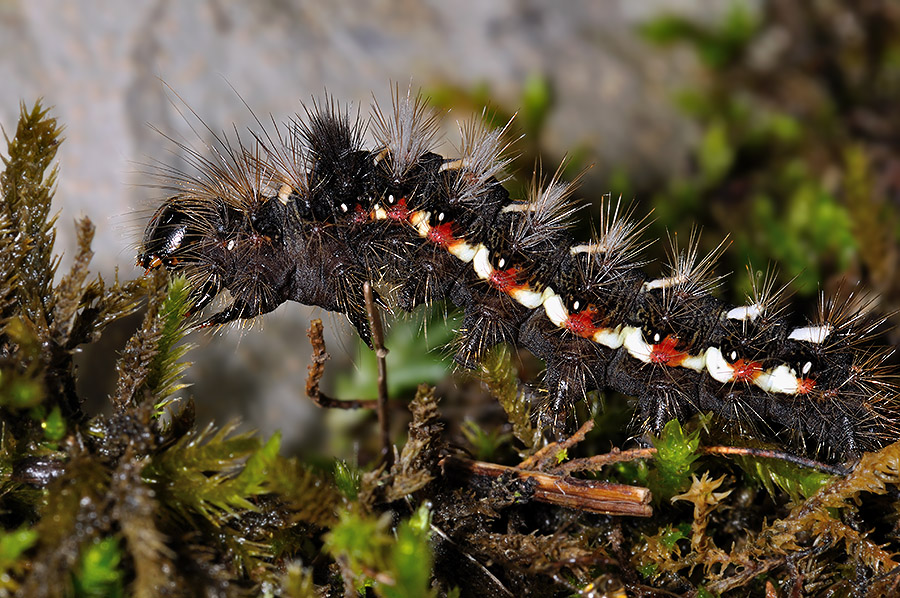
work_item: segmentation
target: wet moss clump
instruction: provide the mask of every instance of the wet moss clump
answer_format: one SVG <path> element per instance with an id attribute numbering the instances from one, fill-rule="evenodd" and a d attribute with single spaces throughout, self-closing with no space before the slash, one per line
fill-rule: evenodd
<path id="1" fill-rule="evenodd" d="M 267 584 L 301 589 L 306 586 L 286 564 L 305 557 L 312 562 L 321 546 L 321 531 L 338 520 L 332 507 L 339 494 L 329 475 L 279 455 L 279 436 L 267 439 L 235 432 L 233 425 L 195 430 L 191 400 L 177 398 L 187 345 L 180 342 L 185 332 L 188 289 L 184 279 L 167 280 L 163 274 L 111 284 L 89 273 L 94 226 L 86 217 L 76 223 L 78 247 L 71 269 L 57 279 L 58 258 L 54 255 L 55 219 L 49 211 L 56 181 L 54 161 L 62 129 L 39 103 L 22 109 L 16 133 L 9 141 L 0 186 L 0 503 L 0 595 L 49 596 L 159 596 L 232 595 L 242 588 L 255 591 Z M 119 375 L 109 416 L 86 413 L 78 395 L 73 355 L 81 346 L 98 341 L 106 326 L 143 308 L 143 323 L 128 341 L 115 368 Z"/>

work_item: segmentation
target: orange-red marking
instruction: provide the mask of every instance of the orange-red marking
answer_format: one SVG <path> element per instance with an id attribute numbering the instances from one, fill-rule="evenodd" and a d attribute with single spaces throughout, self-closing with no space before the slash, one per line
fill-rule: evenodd
<path id="1" fill-rule="evenodd" d="M 362 224 L 368 221 L 371 215 L 360 205 L 356 203 L 352 217 L 352 222 L 355 224 Z"/>
<path id="2" fill-rule="evenodd" d="M 445 223 L 440 225 L 431 227 L 430 228 L 427 236 L 428 240 L 445 248 L 457 241 L 452 232 L 452 223 Z"/>
<path id="3" fill-rule="evenodd" d="M 564 323 L 564 327 L 576 335 L 585 338 L 592 338 L 597 329 L 594 323 L 594 319 L 597 315 L 597 310 L 591 307 L 589 307 L 575 314 L 570 314 Z"/>
<path id="4" fill-rule="evenodd" d="M 508 268 L 510 269 L 502 270 L 494 269 L 490 276 L 489 281 L 492 285 L 502 292 L 509 293 L 520 285 L 517 284 L 516 278 L 518 274 L 518 268 Z"/>
<path id="5" fill-rule="evenodd" d="M 677 344 L 679 339 L 673 335 L 668 335 L 661 343 L 652 345 L 650 359 L 651 363 L 658 363 L 674 367 L 682 364 L 687 354 L 676 349 Z"/>
<path id="6" fill-rule="evenodd" d="M 798 385 L 797 394 L 802 394 L 800 395 L 808 394 L 812 391 L 815 385 L 815 380 L 810 378 L 798 378 Z"/>
<path id="7" fill-rule="evenodd" d="M 762 363 L 743 359 L 739 359 L 732 364 L 733 370 L 733 377 L 735 381 L 752 382 L 763 372 Z"/>
<path id="8" fill-rule="evenodd" d="M 388 218 L 397 221 L 405 221 L 409 219 L 410 211 L 407 206 L 407 201 L 405 197 L 401 197 L 394 205 L 387 206 L 386 211 Z"/>

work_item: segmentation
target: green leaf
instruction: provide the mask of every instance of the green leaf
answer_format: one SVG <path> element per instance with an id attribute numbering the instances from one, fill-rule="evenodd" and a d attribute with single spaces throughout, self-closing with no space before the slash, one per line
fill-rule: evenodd
<path id="1" fill-rule="evenodd" d="M 695 37 L 699 34 L 699 29 L 691 22 L 679 17 L 671 15 L 664 15 L 650 20 L 642 24 L 638 29 L 639 34 L 648 41 L 655 44 L 663 45 Z"/>
<path id="2" fill-rule="evenodd" d="M 276 493 L 289 504 L 293 520 L 311 523 L 321 527 L 331 527 L 336 519 L 336 508 L 342 504 L 341 495 L 332 478 L 294 458 L 289 459 L 276 455 L 265 485 L 270 492 Z"/>
<path id="3" fill-rule="evenodd" d="M 717 182 L 726 175 L 734 160 L 734 153 L 727 126 L 722 120 L 713 123 L 707 128 L 698 151 L 698 157 L 700 165 L 707 183 L 712 184 Z"/>
<path id="4" fill-rule="evenodd" d="M 481 362 L 481 377 L 503 408 L 512 426 L 513 435 L 529 450 L 538 446 L 540 442 L 540 431 L 532 420 L 531 413 L 531 402 L 520 387 L 517 371 L 513 364 L 511 353 L 505 345 L 500 345 L 489 352 Z"/>
<path id="5" fill-rule="evenodd" d="M 66 430 L 66 423 L 63 417 L 59 406 L 55 406 L 47 417 L 42 423 L 42 427 L 44 431 L 44 435 L 47 440 L 53 442 L 57 442 L 65 436 Z"/>
<path id="6" fill-rule="evenodd" d="M 388 511 L 378 518 L 351 511 L 342 511 L 339 521 L 325 537 L 326 550 L 334 557 L 344 559 L 356 575 L 357 587 L 372 585 L 378 595 L 388 598 L 424 598 L 435 595 L 430 588 L 433 562 L 430 541 L 431 514 L 428 505 L 421 505 L 411 517 L 398 525 L 395 534 L 390 533 L 391 515 Z M 390 582 L 371 584 L 378 574 L 388 577 Z"/>
<path id="7" fill-rule="evenodd" d="M 358 469 L 349 465 L 345 461 L 341 460 L 334 463 L 334 473 L 335 483 L 339 491 L 349 500 L 356 500 L 358 496 L 360 485 L 360 474 Z"/>
<path id="8" fill-rule="evenodd" d="M 421 505 L 410 519 L 399 524 L 396 534 L 396 542 L 392 548 L 392 571 L 395 584 L 380 586 L 381 593 L 387 598 L 423 598 L 435 594 L 431 591 L 432 557 L 430 541 L 430 532 L 431 514 L 427 505 Z"/>
<path id="9" fill-rule="evenodd" d="M 411 394 L 421 384 L 435 384 L 447 376 L 449 369 L 447 361 L 440 350 L 423 349 L 422 323 L 412 318 L 393 322 L 384 344 L 389 350 L 386 358 L 388 390 L 389 396 L 396 398 Z M 359 353 L 351 373 L 345 371 L 335 382 L 337 396 L 347 397 L 377 398 L 377 361 L 374 352 L 359 341 L 358 346 Z M 439 348 L 449 343 L 456 336 L 453 328 L 442 315 L 427 318 L 425 327 L 428 348 Z"/>
<path id="10" fill-rule="evenodd" d="M 760 22 L 756 15 L 745 0 L 737 1 L 732 0 L 720 29 L 720 35 L 722 40 L 730 44 L 734 47 L 742 46 L 752 39 L 759 27 Z"/>
<path id="11" fill-rule="evenodd" d="M 239 511 L 256 511 L 256 506 L 249 500 L 255 496 L 269 492 L 267 480 L 277 459 L 281 436 L 275 433 L 265 445 L 260 446 L 260 440 L 248 434 L 241 434 L 229 437 L 235 428 L 232 424 L 213 434 L 212 425 L 203 432 L 188 435 L 164 452 L 153 457 L 142 473 L 145 480 L 155 488 L 161 501 L 176 512 L 187 518 L 192 514 L 198 514 L 217 526 Z"/>
<path id="12" fill-rule="evenodd" d="M 702 25 L 675 15 L 668 15 L 652 19 L 640 27 L 639 32 L 646 40 L 659 45 L 665 45 L 681 41 L 691 44 L 699 57 L 709 68 L 720 69 L 725 68 L 738 58 L 759 27 L 759 18 L 745 1 L 732 2 L 721 22 L 710 26 Z"/>
<path id="13" fill-rule="evenodd" d="M 697 598 L 716 598 L 716 594 L 708 590 L 702 586 L 697 588 L 697 595 L 696 593 Z"/>
<path id="14" fill-rule="evenodd" d="M 187 328 L 187 321 L 185 317 L 190 307 L 189 300 L 191 289 L 186 278 L 181 275 L 170 280 L 165 299 L 160 307 L 157 317 L 160 324 L 160 337 L 157 347 L 157 353 L 151 362 L 146 383 L 150 391 L 159 398 L 169 397 L 184 387 L 180 380 L 184 371 L 189 367 L 190 363 L 180 361 L 190 349 L 190 345 L 175 346 L 183 337 Z"/>
<path id="15" fill-rule="evenodd" d="M 737 456 L 734 460 L 749 477 L 764 486 L 768 493 L 774 497 L 776 493 L 776 487 L 786 492 L 794 502 L 811 497 L 819 488 L 833 480 L 833 476 L 782 460 L 761 458 L 750 456 Z"/>
<path id="16" fill-rule="evenodd" d="M 39 405 L 45 397 L 44 387 L 40 380 L 23 376 L 17 376 L 11 369 L 0 373 L 0 404 L 14 410 L 25 409 Z"/>
<path id="17" fill-rule="evenodd" d="M 527 77 L 522 92 L 520 118 L 526 136 L 535 140 L 538 139 L 553 106 L 553 97 L 549 79 L 539 74 L 532 74 Z"/>
<path id="18" fill-rule="evenodd" d="M 789 114 L 781 113 L 773 113 L 766 124 L 768 132 L 781 142 L 788 143 L 799 141 L 804 132 L 801 124 L 798 119 Z"/>
<path id="19" fill-rule="evenodd" d="M 287 565 L 286 570 L 281 583 L 282 595 L 286 598 L 317 598 L 321 595 L 317 592 L 313 579 L 313 570 L 303 568 L 300 564 L 295 562 Z"/>
<path id="20" fill-rule="evenodd" d="M 15 137 L 8 139 L 7 157 L 1 157 L 6 170 L 0 176 L 0 192 L 3 200 L 0 207 L 14 228 L 21 259 L 18 275 L 15 279 L 17 303 L 17 312 L 35 324 L 44 336 L 49 334 L 54 295 L 51 291 L 58 261 L 52 256 L 55 239 L 54 218 L 49 215 L 56 182 L 57 168 L 52 166 L 60 141 L 61 129 L 39 101 L 29 110 L 22 104 Z"/>
<path id="21" fill-rule="evenodd" d="M 36 543 L 38 539 L 38 533 L 36 530 L 23 527 L 9 532 L 0 532 L 0 572 L 6 572 L 15 565 L 23 553 Z"/>
<path id="22" fill-rule="evenodd" d="M 334 557 L 345 557 L 353 570 L 360 571 L 365 568 L 382 572 L 386 567 L 385 549 L 391 543 L 391 539 L 387 532 L 387 528 L 390 523 L 390 513 L 386 513 L 379 519 L 362 515 L 356 512 L 342 511 L 338 522 L 325 537 L 325 548 Z"/>
<path id="23" fill-rule="evenodd" d="M 557 465 L 562 463 L 568 459 L 568 449 L 563 449 L 554 454 L 555 460 Z"/>
<path id="24" fill-rule="evenodd" d="M 106 538 L 89 545 L 82 551 L 81 562 L 74 575 L 73 585 L 76 598 L 116 598 L 124 595 L 123 574 L 119 567 L 121 562 L 121 555 L 118 540 L 114 538 Z"/>
<path id="25" fill-rule="evenodd" d="M 461 426 L 461 430 L 465 438 L 472 448 L 472 453 L 476 459 L 484 461 L 493 459 L 500 447 L 510 441 L 512 435 L 503 433 L 498 430 L 486 431 L 473 420 L 465 420 Z"/>
<path id="26" fill-rule="evenodd" d="M 675 546 L 679 540 L 690 538 L 690 528 L 688 525 L 686 530 L 681 527 L 675 527 L 668 525 L 659 532 L 659 543 L 671 551 Z"/>

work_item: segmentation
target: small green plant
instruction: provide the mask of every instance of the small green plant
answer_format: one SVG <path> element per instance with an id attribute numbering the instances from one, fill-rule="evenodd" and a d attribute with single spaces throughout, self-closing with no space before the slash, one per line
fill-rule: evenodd
<path id="1" fill-rule="evenodd" d="M 666 424 L 658 437 L 653 439 L 653 444 L 657 451 L 655 462 L 655 470 L 650 474 L 648 482 L 656 497 L 661 500 L 684 490 L 689 485 L 695 462 L 699 456 L 698 452 L 700 432 L 699 428 L 687 434 L 678 420 L 671 420 Z"/>
<path id="2" fill-rule="evenodd" d="M 325 539 L 326 549 L 340 562 L 345 563 L 355 579 L 357 589 L 371 586 L 386 598 L 412 598 L 432 596 L 431 581 L 430 514 L 428 507 L 424 504 L 408 519 L 402 522 L 392 534 L 389 514 L 376 518 L 346 511 Z"/>

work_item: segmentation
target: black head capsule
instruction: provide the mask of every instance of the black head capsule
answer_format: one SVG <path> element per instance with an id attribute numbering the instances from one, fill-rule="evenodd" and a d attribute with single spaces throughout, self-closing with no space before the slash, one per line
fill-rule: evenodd
<path id="1" fill-rule="evenodd" d="M 175 255 L 185 244 L 188 237 L 190 218 L 186 213 L 176 208 L 171 198 L 157 210 L 147 227 L 145 231 L 141 246 L 141 251 L 137 257 L 137 265 L 151 271 L 162 266 L 168 267 L 175 262 Z"/>

